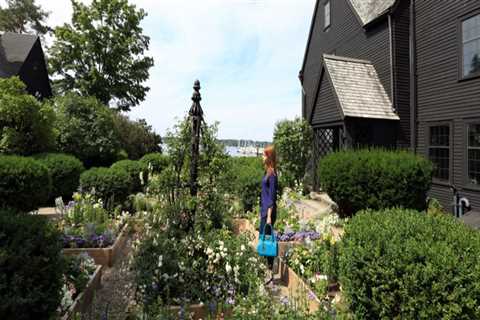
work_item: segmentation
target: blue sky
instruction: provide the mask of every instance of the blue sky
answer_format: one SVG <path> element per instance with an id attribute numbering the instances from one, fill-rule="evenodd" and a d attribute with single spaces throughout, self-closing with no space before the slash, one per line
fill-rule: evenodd
<path id="1" fill-rule="evenodd" d="M 219 138 L 240 138 L 262 140 L 271 140 L 275 121 L 300 115 L 301 107 L 301 90 L 297 75 L 301 66 L 315 0 L 129 0 L 134 4 L 146 10 L 148 15 L 143 22 L 144 33 L 151 38 L 149 54 L 156 61 L 147 84 L 151 89 L 145 101 L 128 113 L 133 118 L 145 118 L 162 136 L 174 123 L 176 118 L 182 117 L 190 107 L 193 82 L 198 78 L 201 82 L 202 105 L 208 122 L 220 121 Z M 71 14 L 70 0 L 37 0 L 46 10 L 51 11 L 50 24 L 56 25 L 69 21 Z"/>

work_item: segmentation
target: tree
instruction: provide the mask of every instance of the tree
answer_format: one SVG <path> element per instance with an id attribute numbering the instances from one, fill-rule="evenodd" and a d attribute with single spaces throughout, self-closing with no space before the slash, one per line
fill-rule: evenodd
<path id="1" fill-rule="evenodd" d="M 49 17 L 49 12 L 43 10 L 40 6 L 35 4 L 35 0 L 6 0 L 7 8 L 0 8 L 0 30 L 18 33 L 28 33 L 33 31 L 38 34 L 43 35 L 50 31 L 50 28 L 45 24 L 45 20 Z"/>
<path id="2" fill-rule="evenodd" d="M 147 124 L 147 123 L 143 118 L 136 121 L 130 120 L 127 116 L 117 113 L 114 117 L 116 130 L 118 132 L 121 144 L 121 148 L 128 154 L 128 159 L 137 160 L 146 154 L 157 152 L 161 153 L 162 150 L 160 146 L 162 142 L 161 136 L 154 132 L 152 126 Z"/>
<path id="3" fill-rule="evenodd" d="M 74 155 L 84 163 L 86 167 L 99 166 L 109 166 L 119 158 L 120 150 L 120 140 L 115 127 L 113 111 L 93 97 L 83 97 L 73 93 L 54 98 L 52 102 L 56 115 L 55 129 L 58 133 L 57 144 L 60 151 L 65 153 Z"/>
<path id="4" fill-rule="evenodd" d="M 300 184 L 305 176 L 307 164 L 311 157 L 313 134 L 310 125 L 304 120 L 300 118 L 296 118 L 293 120 L 284 120 L 277 123 L 274 130 L 274 142 L 279 158 L 279 170 L 283 179 L 287 186 L 292 187 L 296 184 Z"/>
<path id="5" fill-rule="evenodd" d="M 126 111 L 143 101 L 149 88 L 141 84 L 149 78 L 149 70 L 153 65 L 153 58 L 143 56 L 149 45 L 149 37 L 142 34 L 141 21 L 146 15 L 144 9 L 137 10 L 134 5 L 129 5 L 128 0 L 95 0 L 88 6 L 76 1 L 72 0 L 73 11 L 72 22 L 56 28 L 54 32 L 56 39 L 49 51 L 50 56 L 49 65 L 52 72 L 57 80 L 53 80 L 55 92 L 64 93 L 72 89 L 84 96 L 94 96 L 105 105 L 114 106 L 119 110 Z"/>
<path id="6" fill-rule="evenodd" d="M 35 153 L 53 151 L 55 143 L 55 134 L 52 125 L 56 116 L 50 106 L 46 104 L 42 104 L 32 96 L 27 93 L 25 84 L 17 77 L 13 77 L 6 79 L 0 79 L 0 153 L 9 154 L 30 155 Z"/>

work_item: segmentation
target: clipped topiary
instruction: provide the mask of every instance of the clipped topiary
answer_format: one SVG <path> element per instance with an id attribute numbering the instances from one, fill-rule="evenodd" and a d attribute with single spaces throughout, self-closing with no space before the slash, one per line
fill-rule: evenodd
<path id="1" fill-rule="evenodd" d="M 7 207 L 26 212 L 34 210 L 47 203 L 52 187 L 52 183 L 50 173 L 47 167 L 39 161 L 32 158 L 15 156 L 0 156 L 0 207 Z"/>
<path id="2" fill-rule="evenodd" d="M 480 234 L 450 216 L 431 216 L 411 210 L 389 209 L 384 211 L 368 211 L 357 214 L 346 226 L 345 233 L 340 246 L 340 282 L 345 296 L 356 319 L 480 319 L 480 255 Z"/>
<path id="3" fill-rule="evenodd" d="M 2 319 L 15 319 L 19 320 L 40 319 L 50 319 L 54 317 L 61 300 L 62 279 L 64 271 L 64 266 L 61 252 L 62 246 L 59 240 L 60 235 L 58 230 L 43 217 L 30 215 L 16 215 L 12 212 L 0 211 L 0 314 Z"/>
<path id="4" fill-rule="evenodd" d="M 427 193 L 431 186 L 432 174 L 432 163 L 422 157 L 408 152 L 400 151 L 370 150 L 350 150 L 330 154 L 321 160 L 318 167 L 318 174 L 321 188 L 338 204 L 341 216 L 350 216 L 363 209 L 380 209 L 394 207 L 401 207 L 422 210 L 426 208 Z"/>
<path id="5" fill-rule="evenodd" d="M 80 185 L 83 192 L 91 192 L 94 190 L 95 195 L 106 203 L 115 204 L 123 204 L 131 193 L 132 191 L 132 180 L 129 174 L 125 170 L 109 168 L 91 168 L 80 175 Z"/>
<path id="6" fill-rule="evenodd" d="M 146 184 L 147 180 L 148 173 L 147 166 L 145 163 L 139 161 L 127 160 L 122 160 L 112 164 L 111 168 L 115 170 L 123 170 L 128 173 L 130 177 L 132 185 L 132 192 L 138 192 L 142 191 L 143 186 Z"/>
<path id="7" fill-rule="evenodd" d="M 158 174 L 162 172 L 169 164 L 169 157 L 160 153 L 151 153 L 144 155 L 139 161 L 147 165 L 148 168 L 149 164 L 151 168 L 153 173 L 157 173 Z"/>
<path id="8" fill-rule="evenodd" d="M 85 169 L 81 161 L 72 155 L 51 153 L 47 153 L 43 154 L 38 154 L 33 157 L 38 160 L 46 166 L 48 167 L 52 180 L 52 191 L 50 197 L 51 200 L 57 197 L 61 197 L 65 199 L 70 199 L 79 186 L 79 181 L 80 175 Z"/>

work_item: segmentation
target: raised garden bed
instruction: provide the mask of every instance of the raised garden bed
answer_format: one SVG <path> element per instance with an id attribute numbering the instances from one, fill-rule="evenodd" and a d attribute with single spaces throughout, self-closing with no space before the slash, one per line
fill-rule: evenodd
<path id="1" fill-rule="evenodd" d="M 74 319 L 75 314 L 82 314 L 87 312 L 93 300 L 95 293 L 101 286 L 101 280 L 103 267 L 102 265 L 98 265 L 92 277 L 89 281 L 84 291 L 79 294 L 70 307 L 66 313 L 62 316 L 61 320 L 67 320 Z"/>
<path id="2" fill-rule="evenodd" d="M 309 311 L 313 313 L 317 311 L 322 306 L 322 302 L 320 300 L 311 289 L 303 280 L 300 276 L 295 273 L 286 263 L 283 259 L 280 259 L 279 264 L 279 271 L 282 282 L 288 287 L 289 291 L 296 293 L 305 293 Z"/>
<path id="3" fill-rule="evenodd" d="M 118 255 L 124 247 L 128 238 L 129 230 L 129 225 L 130 224 L 126 223 L 117 237 L 113 245 L 106 248 L 66 248 L 62 250 L 65 255 L 77 255 L 82 253 L 86 253 L 93 258 L 96 264 L 109 267 L 112 267 Z"/>

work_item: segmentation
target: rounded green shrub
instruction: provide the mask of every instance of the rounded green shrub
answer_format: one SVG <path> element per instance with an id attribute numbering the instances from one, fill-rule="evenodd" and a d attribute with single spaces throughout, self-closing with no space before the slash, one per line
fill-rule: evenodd
<path id="1" fill-rule="evenodd" d="M 57 197 L 61 197 L 65 199 L 70 199 L 79 186 L 79 181 L 80 175 L 85 169 L 81 161 L 74 156 L 65 154 L 46 153 L 44 154 L 38 154 L 33 157 L 38 160 L 46 166 L 48 167 L 52 180 L 52 191 L 50 197 L 51 200 Z"/>
<path id="2" fill-rule="evenodd" d="M 37 209 L 39 207 L 46 204 L 50 194 L 52 186 L 51 176 L 47 167 L 39 161 L 32 158 L 15 156 L 0 156 L 0 207 L 7 207 L 26 212 Z"/>
<path id="3" fill-rule="evenodd" d="M 261 182 L 264 172 L 262 161 L 260 158 L 250 157 L 238 157 L 230 159 L 230 167 L 232 174 L 232 192 L 240 198 L 245 211 L 251 211 L 255 207 L 259 205 L 259 199 L 261 191 Z"/>
<path id="4" fill-rule="evenodd" d="M 0 210 L 0 314 L 2 319 L 16 319 L 20 320 L 37 319 L 50 319 L 54 316 L 62 298 L 61 293 L 64 265 L 61 253 L 62 245 L 59 239 L 60 235 L 58 230 L 43 217 L 28 215 L 17 215 L 13 213 Z"/>
<path id="5" fill-rule="evenodd" d="M 83 192 L 90 192 L 94 191 L 95 196 L 101 199 L 106 203 L 115 204 L 122 204 L 125 202 L 132 191 L 132 180 L 129 174 L 125 170 L 110 168 L 92 168 L 82 173 L 80 177 L 80 185 Z"/>
<path id="6" fill-rule="evenodd" d="M 151 153 L 144 155 L 140 160 L 140 162 L 144 163 L 148 168 L 149 164 L 151 168 L 153 173 L 161 173 L 169 164 L 169 157 L 160 153 Z"/>
<path id="7" fill-rule="evenodd" d="M 339 262 L 340 268 L 340 281 L 345 296 L 356 319 L 480 319 L 480 255 L 480 234 L 449 216 L 432 216 L 412 210 L 398 209 L 388 209 L 384 211 L 368 211 L 359 213 L 346 225 L 345 234 L 341 242 Z"/>
<path id="8" fill-rule="evenodd" d="M 341 216 L 350 216 L 363 209 L 380 209 L 394 207 L 401 207 L 419 210 L 425 210 L 427 193 L 431 186 L 432 174 L 432 163 L 422 157 L 403 151 L 365 150 L 350 150 L 330 154 L 321 160 L 318 167 L 318 173 L 321 189 L 327 193 L 338 204 Z"/>
<path id="9" fill-rule="evenodd" d="M 132 184 L 132 192 L 138 192 L 142 191 L 143 186 L 146 184 L 147 180 L 148 173 L 147 166 L 145 163 L 139 161 L 127 160 L 122 160 L 112 164 L 111 168 L 115 170 L 123 170 L 128 173 Z"/>

